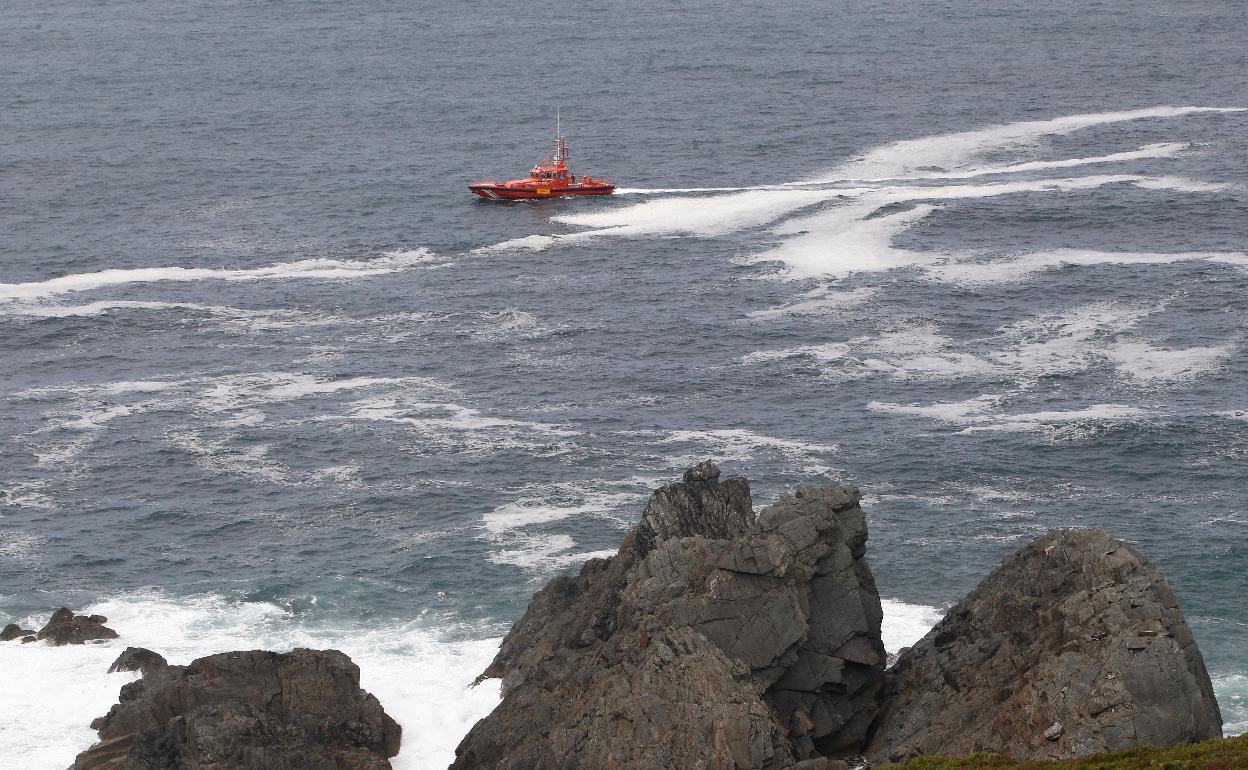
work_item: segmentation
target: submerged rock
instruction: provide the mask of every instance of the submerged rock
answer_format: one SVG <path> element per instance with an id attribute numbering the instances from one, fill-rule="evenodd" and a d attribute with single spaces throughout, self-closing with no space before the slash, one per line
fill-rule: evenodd
<path id="1" fill-rule="evenodd" d="M 144 678 L 122 686 L 118 704 L 90 725 L 99 732 L 99 742 L 79 755 L 70 770 L 220 770 L 231 767 L 253 770 L 390 770 L 389 758 L 399 753 L 400 727 L 384 711 L 375 697 L 359 688 L 359 668 L 342 652 L 299 649 L 283 654 L 263 651 L 229 652 L 197 659 L 187 666 L 158 665 L 151 651 L 139 650 L 127 660 L 144 667 Z"/>
<path id="2" fill-rule="evenodd" d="M 458 747 L 453 768 L 527 770 L 621 768 L 835 768 L 835 763 L 805 761 L 860 748 L 875 717 L 883 679 L 880 600 L 864 557 L 867 532 L 856 490 L 839 486 L 805 487 L 754 515 L 747 480 L 737 477 L 720 480 L 718 467 L 706 462 L 685 473 L 683 482 L 658 489 L 614 558 L 589 560 L 577 576 L 555 578 L 538 592 L 482 677 L 502 678 L 503 703 L 471 730 Z"/>
<path id="3" fill-rule="evenodd" d="M 54 612 L 49 621 L 36 635 L 37 640 L 46 640 L 57 646 L 71 644 L 83 644 L 89 641 L 117 638 L 119 634 L 114 630 L 105 626 L 106 617 L 99 615 L 82 616 L 75 615 L 70 609 L 62 607 Z"/>
<path id="4" fill-rule="evenodd" d="M 36 632 L 32 630 L 23 629 L 17 623 L 10 623 L 0 630 L 0 641 L 9 641 L 29 636 L 33 636 Z"/>
<path id="5" fill-rule="evenodd" d="M 987 751 L 1019 758 L 1064 758 L 1147 745 L 1164 746 L 1221 737 L 1221 719 L 1205 665 L 1168 582 L 1148 560 L 1104 530 L 1062 530 L 1048 533 L 1009 558 L 899 660 L 890 673 L 886 705 L 867 752 L 874 766 L 920 754 L 962 755 Z"/>

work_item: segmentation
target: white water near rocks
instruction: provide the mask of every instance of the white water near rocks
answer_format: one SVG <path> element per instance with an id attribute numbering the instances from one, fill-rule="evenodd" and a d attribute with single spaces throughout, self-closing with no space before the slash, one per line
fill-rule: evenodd
<path id="1" fill-rule="evenodd" d="M 175 599 L 158 592 L 118 597 L 83 609 L 108 616 L 110 626 L 126 631 L 122 639 L 82 646 L 52 647 L 43 642 L 21 645 L 0 645 L 0 666 L 6 673 L 6 686 L 24 697 L 0 699 L 0 750 L 7 756 L 22 756 L 31 768 L 63 768 L 72 763 L 75 754 L 94 743 L 95 734 L 86 726 L 115 703 L 120 685 L 140 677 L 136 672 L 106 674 L 108 666 L 127 645 L 159 649 L 172 664 L 185 664 L 198 657 L 238 649 L 265 649 L 284 651 L 300 647 L 344 650 L 360 668 L 362 687 L 375 695 L 405 730 L 401 752 L 392 762 L 396 770 L 441 770 L 452 761 L 455 746 L 471 726 L 495 707 L 500 696 L 497 679 L 471 685 L 497 652 L 498 638 L 453 640 L 454 630 L 418 621 L 395 628 L 309 628 L 283 608 L 271 604 L 231 602 L 212 595 Z M 885 599 L 885 646 L 891 653 L 918 640 L 939 617 L 939 610 Z M 47 617 L 23 618 L 26 627 L 41 625 Z"/>

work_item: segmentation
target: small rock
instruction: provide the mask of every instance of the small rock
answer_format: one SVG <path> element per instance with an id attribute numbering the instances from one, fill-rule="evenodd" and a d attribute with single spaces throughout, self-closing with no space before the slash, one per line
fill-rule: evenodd
<path id="1" fill-rule="evenodd" d="M 107 714 L 91 722 L 100 741 L 77 756 L 72 770 L 117 770 L 121 768 L 178 768 L 182 770 L 218 770 L 237 767 L 252 770 L 332 769 L 337 770 L 391 770 L 389 759 L 399 752 L 401 729 L 374 696 L 359 687 L 359 667 L 340 651 L 297 649 L 288 653 L 257 651 L 227 652 L 198 659 L 186 666 L 160 666 L 121 688 L 118 701 Z M 134 648 L 132 660 L 154 656 L 150 651 Z M 127 662 L 128 649 L 118 663 Z"/>
<path id="2" fill-rule="evenodd" d="M 159 654 L 145 648 L 133 647 L 127 647 L 108 669 L 108 673 L 139 671 L 145 676 L 160 669 L 167 668 L 168 664 L 166 659 Z"/>
<path id="3" fill-rule="evenodd" d="M 89 641 L 118 638 L 117 632 L 103 625 L 107 618 L 99 615 L 85 616 L 75 615 L 70 609 L 62 607 L 54 612 L 48 623 L 37 633 L 37 639 L 50 641 L 54 645 L 83 644 Z"/>
<path id="4" fill-rule="evenodd" d="M 1045 739 L 1051 741 L 1055 741 L 1064 733 L 1064 727 L 1060 722 L 1056 722 L 1044 731 L 1044 735 Z"/>
<path id="5" fill-rule="evenodd" d="M 0 641 L 9 641 L 31 635 L 35 633 L 33 630 L 22 629 L 17 623 L 10 623 L 0 630 Z"/>

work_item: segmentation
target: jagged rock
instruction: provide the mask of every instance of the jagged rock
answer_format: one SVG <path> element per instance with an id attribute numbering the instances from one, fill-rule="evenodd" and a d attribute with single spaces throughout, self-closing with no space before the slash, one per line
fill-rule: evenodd
<path id="1" fill-rule="evenodd" d="M 230 652 L 197 659 L 187 666 L 147 666 L 142 679 L 122 686 L 118 704 L 90 725 L 99 732 L 99 742 L 79 755 L 70 770 L 224 770 L 231 767 L 250 770 L 390 770 L 389 758 L 399 753 L 400 729 L 372 695 L 359 688 L 359 668 L 342 652 L 299 649 L 283 654 L 264 651 Z"/>
<path id="2" fill-rule="evenodd" d="M 1145 557 L 1103 530 L 1061 530 L 1047 534 L 1010 557 L 891 668 L 885 708 L 867 752 L 874 766 L 920 754 L 962 755 L 985 751 L 1020 758 L 1064 758 L 1147 745 L 1166 746 L 1221 736 L 1221 719 L 1203 660 L 1167 581 Z"/>
<path id="3" fill-rule="evenodd" d="M 54 645 L 83 644 L 89 641 L 118 638 L 117 632 L 105 626 L 107 618 L 100 615 L 80 616 L 63 607 L 54 612 L 47 624 L 37 633 L 36 639 L 49 641 Z"/>
<path id="4" fill-rule="evenodd" d="M 10 623 L 0 630 L 0 641 L 9 641 L 28 636 L 34 635 L 36 631 L 23 629 L 17 623 Z"/>
<path id="5" fill-rule="evenodd" d="M 168 666 L 167 660 L 159 654 L 145 648 L 127 647 L 110 666 L 107 673 L 138 671 L 145 675 Z"/>
<path id="6" fill-rule="evenodd" d="M 876 711 L 884 676 L 880 600 L 864 558 L 866 527 L 856 490 L 838 486 L 802 487 L 754 516 L 747 480 L 737 477 L 720 480 L 718 468 L 708 462 L 686 472 L 683 481 L 657 490 L 614 558 L 589 560 L 577 576 L 555 578 L 537 593 L 482 677 L 502 677 L 503 703 L 471 730 L 458 747 L 455 770 L 603 770 L 618 768 L 729 769 L 838 768 L 820 757 L 860 749 Z"/>

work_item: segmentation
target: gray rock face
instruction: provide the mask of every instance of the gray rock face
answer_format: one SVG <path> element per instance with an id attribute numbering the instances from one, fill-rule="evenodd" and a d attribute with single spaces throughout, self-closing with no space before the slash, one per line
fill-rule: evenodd
<path id="1" fill-rule="evenodd" d="M 856 490 L 837 486 L 800 488 L 754 517 L 748 484 L 742 477 L 720 480 L 718 468 L 707 462 L 685 473 L 684 481 L 657 490 L 615 557 L 588 561 L 577 576 L 557 578 L 537 593 L 483 677 L 502 677 L 504 701 L 473 728 L 457 749 L 456 770 L 590 770 L 624 768 L 778 769 L 860 747 L 875 716 L 883 679 L 880 601 L 864 557 L 866 529 Z M 798 767 L 834 768 L 839 765 L 821 761 Z"/>
<path id="2" fill-rule="evenodd" d="M 90 725 L 99 732 L 99 742 L 78 756 L 71 770 L 234 770 L 390 770 L 389 758 L 398 753 L 401 728 L 385 713 L 376 698 L 359 688 L 359 669 L 343 652 L 299 649 L 283 654 L 261 651 L 223 653 L 198 659 L 187 666 L 168 666 L 144 655 L 129 656 L 130 663 L 146 664 L 143 679 L 122 686 L 118 704 Z"/>
<path id="3" fill-rule="evenodd" d="M 962 755 L 984 751 L 1022 758 L 1065 758 L 1144 745 L 1170 745 L 1221 737 L 1221 719 L 1204 663 L 1167 580 L 1144 557 L 1103 530 L 1061 530 L 1047 534 L 1009 558 L 917 644 L 901 654 L 890 674 L 885 708 L 867 752 L 874 765 L 922 754 Z"/>
<path id="4" fill-rule="evenodd" d="M 117 632 L 105 626 L 106 617 L 99 615 L 84 616 L 76 615 L 67 608 L 60 608 L 54 612 L 49 621 L 36 635 L 37 640 L 46 640 L 57 646 L 69 644 L 83 644 L 90 641 L 118 638 Z"/>
<path id="5" fill-rule="evenodd" d="M 9 623 L 0 632 L 0 641 L 9 641 L 22 638 L 28 636 L 33 636 L 36 632 L 32 630 L 22 629 L 17 623 Z"/>

